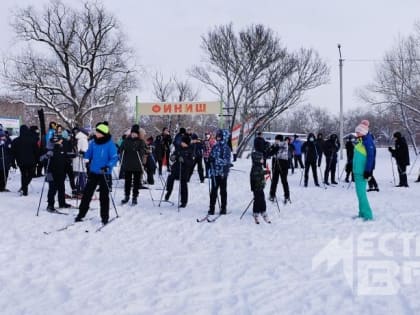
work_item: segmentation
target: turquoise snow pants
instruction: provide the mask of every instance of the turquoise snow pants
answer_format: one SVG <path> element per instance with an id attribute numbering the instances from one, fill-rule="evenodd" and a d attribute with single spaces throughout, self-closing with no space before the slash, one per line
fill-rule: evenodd
<path id="1" fill-rule="evenodd" d="M 359 217 L 360 217 L 366 220 L 372 220 L 373 218 L 372 212 L 367 196 L 366 191 L 366 187 L 367 181 L 363 176 L 363 175 L 358 174 L 354 174 L 354 178 L 355 182 L 356 192 L 359 204 Z"/>

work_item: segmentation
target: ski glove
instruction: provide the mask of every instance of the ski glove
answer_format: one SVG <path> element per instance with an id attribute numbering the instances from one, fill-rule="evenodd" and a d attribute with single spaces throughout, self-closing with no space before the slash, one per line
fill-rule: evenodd
<path id="1" fill-rule="evenodd" d="M 365 170 L 363 176 L 364 178 L 369 180 L 372 176 L 372 172 L 366 171 Z"/>
<path id="2" fill-rule="evenodd" d="M 109 167 L 107 166 L 103 166 L 105 167 L 101 167 L 102 172 L 107 173 L 109 171 Z"/>

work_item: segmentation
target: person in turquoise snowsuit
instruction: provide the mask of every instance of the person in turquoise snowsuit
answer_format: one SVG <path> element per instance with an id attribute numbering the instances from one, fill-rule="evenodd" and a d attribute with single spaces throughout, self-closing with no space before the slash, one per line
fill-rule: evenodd
<path id="1" fill-rule="evenodd" d="M 372 220 L 373 216 L 366 192 L 366 188 L 367 180 L 371 177 L 374 163 L 374 151 L 375 147 L 373 139 L 369 132 L 368 125 L 363 122 L 356 127 L 357 143 L 354 148 L 353 165 L 353 171 L 356 189 L 356 192 L 359 204 L 359 214 L 357 216 L 365 220 Z"/>

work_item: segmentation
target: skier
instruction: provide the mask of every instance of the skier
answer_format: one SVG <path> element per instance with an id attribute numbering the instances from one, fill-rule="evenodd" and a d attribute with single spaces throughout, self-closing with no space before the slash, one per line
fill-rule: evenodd
<path id="1" fill-rule="evenodd" d="M 154 185 L 154 175 L 156 172 L 156 160 L 154 154 L 154 144 L 153 146 L 154 141 L 152 136 L 150 136 L 150 137 L 146 139 L 146 147 L 145 164 L 144 162 L 145 167 L 144 168 L 147 175 L 147 184 L 152 185 Z M 140 138 L 144 140 L 145 136 L 141 133 Z M 142 188 L 146 188 L 148 187 L 144 187 Z"/>
<path id="2" fill-rule="evenodd" d="M 349 135 L 346 140 L 345 146 L 346 150 L 347 164 L 346 162 L 345 171 L 346 173 L 345 182 L 349 183 L 350 181 L 350 174 L 351 176 L 351 181 L 354 181 L 354 177 L 352 171 L 352 165 L 354 153 L 353 135 Z"/>
<path id="3" fill-rule="evenodd" d="M 287 178 L 288 172 L 288 162 L 289 155 L 288 144 L 284 140 L 283 135 L 275 135 L 275 143 L 271 146 L 270 151 L 270 156 L 273 156 L 272 161 L 272 171 L 273 173 L 271 181 L 270 191 L 270 195 L 269 200 L 274 202 L 276 195 L 276 191 L 279 178 L 280 177 L 282 183 L 284 195 L 284 203 L 290 201 L 290 197 L 289 186 Z"/>
<path id="4" fill-rule="evenodd" d="M 292 174 L 294 174 L 294 165 L 293 161 L 294 157 L 294 153 L 295 149 L 293 143 L 292 145 L 290 137 L 286 137 L 285 140 L 288 145 L 288 163 L 289 167 L 292 171 Z"/>
<path id="5" fill-rule="evenodd" d="M 308 133 L 307 141 L 303 144 L 302 148 L 302 152 L 305 156 L 305 161 L 304 182 L 304 186 L 307 187 L 308 185 L 308 176 L 309 170 L 311 167 L 315 186 L 319 186 L 317 171 L 317 161 L 319 161 L 319 148 L 317 143 L 315 140 L 315 135 L 312 133 Z"/>
<path id="6" fill-rule="evenodd" d="M 87 178 L 87 170 L 85 165 L 88 161 L 83 158 L 84 154 L 87 150 L 89 145 L 88 140 L 88 134 L 89 134 L 87 130 L 83 128 L 74 128 L 73 131 L 75 134 L 75 144 L 74 142 L 75 151 L 79 155 L 73 159 L 73 168 L 74 174 L 76 178 L 76 194 L 74 197 L 79 199 L 81 198 L 86 184 Z"/>
<path id="7" fill-rule="evenodd" d="M 255 150 L 251 155 L 252 161 L 252 166 L 250 174 L 250 181 L 251 191 L 253 191 L 254 198 L 253 201 L 253 216 L 256 224 L 260 224 L 258 218 L 260 214 L 267 223 L 271 223 L 268 218 L 266 211 L 266 204 L 264 192 L 265 182 L 265 174 L 266 172 L 263 167 L 264 163 L 264 157 L 262 153 Z"/>
<path id="8" fill-rule="evenodd" d="M 408 184 L 406 170 L 407 166 L 410 164 L 408 147 L 405 139 L 400 132 L 395 132 L 393 135 L 395 143 L 395 148 L 390 147 L 388 148 L 392 155 L 396 160 L 398 170 L 399 178 L 399 184 L 395 187 L 408 187 Z"/>
<path id="9" fill-rule="evenodd" d="M 12 164 L 13 157 L 11 148 L 12 146 L 11 141 L 7 136 L 6 138 L 6 134 L 3 129 L 0 129 L 0 192 L 5 192 L 9 191 L 6 187 L 10 166 L 11 168 Z M 13 164 L 14 168 L 16 168 L 16 165 L 14 165 Z"/>
<path id="10" fill-rule="evenodd" d="M 36 140 L 31 134 L 28 127 L 25 125 L 20 126 L 20 135 L 12 141 L 12 147 L 13 161 L 12 164 L 17 164 L 20 170 L 21 174 L 21 187 L 19 190 L 23 196 L 28 196 L 28 186 L 32 179 L 35 172 L 35 168 L 38 161 L 37 159 L 39 156 L 39 148 L 37 144 Z"/>
<path id="11" fill-rule="evenodd" d="M 292 143 L 294 147 L 294 167 L 297 168 L 298 168 L 298 163 L 300 167 L 302 170 L 304 167 L 302 159 L 302 152 L 301 150 L 302 146 L 302 142 L 299 138 L 299 136 L 295 134 L 294 137 L 294 139 Z"/>
<path id="12" fill-rule="evenodd" d="M 188 200 L 188 181 L 192 164 L 193 163 L 192 156 L 191 148 L 190 146 L 191 142 L 191 138 L 186 132 L 185 128 L 180 128 L 180 132 L 176 136 L 174 140 L 174 144 L 175 150 L 174 154 L 172 155 L 175 160 L 172 165 L 170 174 L 167 179 L 166 188 L 167 192 L 165 196 L 165 201 L 168 201 L 172 192 L 175 179 L 179 179 L 180 183 L 180 207 L 185 208 L 187 204 Z"/>
<path id="13" fill-rule="evenodd" d="M 338 140 L 338 138 L 336 134 L 331 134 L 329 138 L 325 143 L 324 148 L 324 154 L 326 158 L 326 166 L 324 174 L 324 184 L 329 185 L 328 179 L 330 172 L 331 174 L 331 184 L 338 184 L 335 180 L 336 169 L 337 163 L 337 152 L 338 152 L 340 148 L 340 144 Z"/>
<path id="14" fill-rule="evenodd" d="M 221 203 L 220 206 L 220 214 L 224 215 L 228 212 L 226 211 L 227 201 L 227 179 L 229 172 L 231 164 L 231 150 L 228 144 L 229 136 L 229 131 L 225 129 L 217 131 L 216 138 L 217 143 L 213 147 L 211 151 L 209 159 L 210 163 L 210 177 L 211 183 L 210 202 L 208 214 L 213 215 L 215 211 L 215 207 L 217 196 L 218 189 L 220 188 Z"/>
<path id="15" fill-rule="evenodd" d="M 146 153 L 146 144 L 143 138 L 145 133 L 144 129 L 138 127 L 140 126 L 136 124 L 131 127 L 130 135 L 122 142 L 120 148 L 121 160 L 121 167 L 124 171 L 125 187 L 124 185 L 125 196 L 121 203 L 124 204 L 128 202 L 130 198 L 130 193 L 132 188 L 132 205 L 136 205 L 144 169 L 142 166 Z M 140 136 L 142 133 L 142 139 Z"/>
<path id="16" fill-rule="evenodd" d="M 69 158 L 68 155 L 67 147 L 60 131 L 58 127 L 56 132 L 50 139 L 46 147 L 47 153 L 40 159 L 44 161 L 46 168 L 46 179 L 49 184 L 48 197 L 48 202 L 47 211 L 52 213 L 57 212 L 54 206 L 55 195 L 58 193 L 58 198 L 59 208 L 69 208 L 72 206 L 65 202 L 65 189 L 66 167 Z"/>
<path id="17" fill-rule="evenodd" d="M 58 124 L 54 121 L 51 121 L 49 124 L 49 128 L 46 135 L 46 142 L 44 143 L 48 143 L 50 139 L 54 136 L 57 125 Z"/>
<path id="18" fill-rule="evenodd" d="M 109 217 L 109 185 L 105 174 L 112 174 L 112 169 L 117 162 L 118 158 L 116 147 L 112 140 L 108 125 L 101 123 L 96 126 L 94 139 L 90 143 L 87 151 L 83 157 L 90 161 L 88 180 L 79 208 L 79 212 L 74 222 L 81 222 L 89 209 L 89 205 L 97 185 L 99 185 L 100 193 L 100 211 L 102 222 L 104 225 L 108 223 Z"/>
<path id="19" fill-rule="evenodd" d="M 357 143 L 354 148 L 354 155 L 352 164 L 357 196 L 359 205 L 359 212 L 358 217 L 364 220 L 372 220 L 373 218 L 372 211 L 366 193 L 366 181 L 371 177 L 372 173 L 374 158 L 374 150 L 375 146 L 371 137 L 367 137 L 369 130 L 366 124 L 360 123 L 355 130 L 357 138 Z"/>
<path id="20" fill-rule="evenodd" d="M 158 170 L 160 177 L 162 174 L 163 160 L 166 160 L 167 170 L 169 167 L 170 146 L 172 142 L 172 137 L 170 136 L 169 131 L 167 127 L 164 127 L 161 134 L 157 136 L 154 143 L 155 149 L 155 156 L 158 163 Z"/>
<path id="21" fill-rule="evenodd" d="M 204 174 L 202 162 L 203 160 L 203 149 L 204 149 L 202 140 L 200 139 L 196 133 L 192 133 L 191 136 L 191 148 L 193 160 L 193 163 L 191 169 L 190 177 L 192 176 L 195 166 L 196 165 L 197 165 L 197 169 L 200 181 L 200 183 L 204 183 Z"/>
<path id="22" fill-rule="evenodd" d="M 204 142 L 203 155 L 205 167 L 205 178 L 209 178 L 209 174 L 210 166 L 209 157 L 212 147 L 215 145 L 216 141 L 211 133 L 205 133 L 205 138 Z"/>
<path id="23" fill-rule="evenodd" d="M 34 125 L 29 128 L 31 133 L 35 139 L 36 143 L 37 141 L 38 148 L 41 148 L 41 144 L 40 131 L 38 127 L 39 126 Z M 36 165 L 34 177 L 40 177 L 44 176 L 42 174 L 43 164 L 40 160 L 40 156 L 38 156 L 37 158 L 37 162 L 38 161 Z M 40 150 L 39 153 L 41 154 Z"/>
<path id="24" fill-rule="evenodd" d="M 264 158 L 264 167 L 266 167 L 266 160 L 267 160 L 270 148 L 270 143 L 264 139 L 264 137 L 261 131 L 259 131 L 258 130 L 257 135 L 254 140 L 254 150 L 263 154 Z"/>

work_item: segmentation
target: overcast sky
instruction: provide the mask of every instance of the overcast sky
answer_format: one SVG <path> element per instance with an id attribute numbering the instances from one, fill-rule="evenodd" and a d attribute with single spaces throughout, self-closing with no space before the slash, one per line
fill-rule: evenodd
<path id="1" fill-rule="evenodd" d="M 362 87 L 371 81 L 374 76 L 375 63 L 350 61 L 361 59 L 380 60 L 394 44 L 399 35 L 408 35 L 413 29 L 413 24 L 420 19 L 420 0 L 355 0 L 349 1 L 327 0 L 297 0 L 293 1 L 271 0 L 204 0 L 147 0 L 104 0 L 105 7 L 115 14 L 128 38 L 129 45 L 135 49 L 139 63 L 150 73 L 157 70 L 168 76 L 174 74 L 181 78 L 185 78 L 187 69 L 200 62 L 203 54 L 200 48 L 201 36 L 213 26 L 233 22 L 236 30 L 250 24 L 261 23 L 273 29 L 289 49 L 294 50 L 301 47 L 314 48 L 331 68 L 331 79 L 329 84 L 319 88 L 307 95 L 306 100 L 314 105 L 324 107 L 334 113 L 339 112 L 339 89 L 338 54 L 337 43 L 341 43 L 344 62 L 344 110 L 362 105 L 355 95 L 355 89 Z M 11 51 L 13 35 L 9 25 L 11 9 L 16 6 L 25 6 L 31 4 L 40 8 L 47 0 L 0 0 L 0 50 L 3 56 Z M 142 87 L 132 95 L 134 105 L 134 95 L 139 95 L 143 101 L 154 101 L 153 96 L 146 78 L 139 77 Z M 201 98 L 207 100 L 211 98 L 205 87 L 200 87 Z M 77 3 L 77 1 L 64 0 L 65 3 Z"/>

